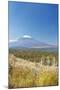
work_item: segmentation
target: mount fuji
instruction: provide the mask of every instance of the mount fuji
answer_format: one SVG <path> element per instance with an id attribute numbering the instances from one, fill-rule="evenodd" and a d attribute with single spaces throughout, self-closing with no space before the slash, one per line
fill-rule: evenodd
<path id="1" fill-rule="evenodd" d="M 9 41 L 9 48 L 16 48 L 14 47 L 19 48 L 55 48 L 57 46 L 55 45 L 50 45 L 46 43 L 38 41 L 39 40 L 36 40 L 30 36 L 26 35 L 24 35 L 24 36 L 18 39 L 13 41 L 13 39 L 10 43 Z"/>

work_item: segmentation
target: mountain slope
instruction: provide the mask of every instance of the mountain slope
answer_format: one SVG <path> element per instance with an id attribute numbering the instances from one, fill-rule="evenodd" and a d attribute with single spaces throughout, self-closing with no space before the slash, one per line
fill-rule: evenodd
<path id="1" fill-rule="evenodd" d="M 11 47 L 15 47 L 24 48 L 22 47 L 27 48 L 44 48 L 57 47 L 55 46 L 46 44 L 46 43 L 38 41 L 39 40 L 36 40 L 31 37 L 23 37 L 14 42 L 10 42 L 9 45 L 10 49 Z"/>

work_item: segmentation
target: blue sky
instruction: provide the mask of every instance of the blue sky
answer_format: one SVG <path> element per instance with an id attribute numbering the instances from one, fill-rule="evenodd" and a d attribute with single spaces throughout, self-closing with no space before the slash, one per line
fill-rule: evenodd
<path id="1" fill-rule="evenodd" d="M 14 40 L 23 36 L 26 35 L 30 36 L 36 39 L 37 40 L 42 41 L 40 42 L 45 42 L 49 44 L 57 44 L 57 39 L 58 35 L 57 37 L 58 31 L 58 5 L 56 4 L 44 4 L 30 3 L 26 3 L 11 1 L 9 1 L 8 4 L 8 18 L 9 22 L 8 20 L 9 25 L 8 23 L 9 27 L 9 40 Z"/>

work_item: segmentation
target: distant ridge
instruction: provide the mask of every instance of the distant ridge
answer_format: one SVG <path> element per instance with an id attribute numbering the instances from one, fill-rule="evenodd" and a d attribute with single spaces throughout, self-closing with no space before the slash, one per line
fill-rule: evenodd
<path id="1" fill-rule="evenodd" d="M 56 48 L 58 46 L 54 45 L 50 45 L 46 43 L 38 41 L 39 40 L 36 40 L 30 36 L 26 35 L 24 35 L 24 36 L 20 38 L 14 42 L 9 42 L 9 48 L 15 48 L 13 47 L 20 48 Z"/>

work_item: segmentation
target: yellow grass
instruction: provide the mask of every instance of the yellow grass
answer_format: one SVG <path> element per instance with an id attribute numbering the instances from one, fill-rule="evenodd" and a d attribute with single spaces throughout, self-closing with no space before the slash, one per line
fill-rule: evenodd
<path id="1" fill-rule="evenodd" d="M 12 57 L 16 58 L 14 59 L 16 60 L 12 60 L 12 59 L 10 56 L 10 62 L 9 60 L 10 67 L 9 71 L 10 69 L 9 74 L 9 88 L 26 87 L 39 86 L 49 86 L 47 85 L 51 86 L 54 85 L 58 85 L 58 68 L 55 66 L 46 66 L 39 64 L 41 63 L 32 62 L 18 58 L 17 58 L 13 56 Z"/>

